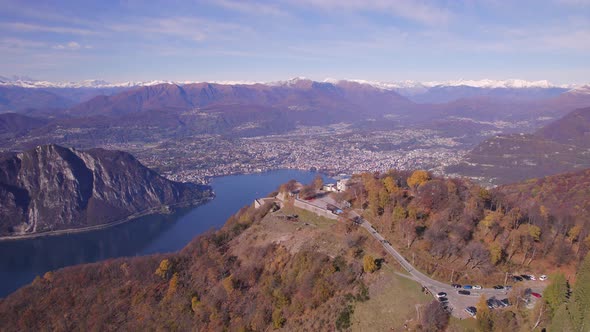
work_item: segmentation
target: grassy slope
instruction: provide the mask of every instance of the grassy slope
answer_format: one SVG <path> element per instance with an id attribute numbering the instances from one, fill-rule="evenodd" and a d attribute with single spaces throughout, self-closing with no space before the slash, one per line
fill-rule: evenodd
<path id="1" fill-rule="evenodd" d="M 419 284 L 411 280 L 396 274 L 394 269 L 388 265 L 383 265 L 376 281 L 369 287 L 370 295 L 370 300 L 356 305 L 353 317 L 352 331 L 391 331 L 392 328 L 401 328 L 408 319 L 416 319 L 416 305 L 421 305 L 432 301 L 432 297 L 421 292 L 421 288 Z"/>

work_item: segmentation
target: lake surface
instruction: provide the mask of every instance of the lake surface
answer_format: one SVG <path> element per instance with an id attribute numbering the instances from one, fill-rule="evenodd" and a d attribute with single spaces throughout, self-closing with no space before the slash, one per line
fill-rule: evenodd
<path id="1" fill-rule="evenodd" d="M 0 242 L 0 297 L 4 297 L 20 287 L 29 283 L 38 275 L 42 275 L 46 272 L 70 265 L 93 262 L 115 257 L 143 255 L 178 251 L 196 236 L 210 229 L 222 226 L 228 218 L 243 206 L 252 204 L 254 199 L 265 196 L 277 189 L 279 185 L 291 179 L 295 179 L 303 183 L 310 183 L 317 173 L 297 170 L 278 170 L 258 174 L 225 176 L 213 179 L 211 185 L 216 194 L 215 199 L 206 204 L 193 208 L 180 210 L 171 215 L 155 215 L 139 218 L 133 221 L 106 229 L 83 233 L 54 236 L 25 240 Z"/>

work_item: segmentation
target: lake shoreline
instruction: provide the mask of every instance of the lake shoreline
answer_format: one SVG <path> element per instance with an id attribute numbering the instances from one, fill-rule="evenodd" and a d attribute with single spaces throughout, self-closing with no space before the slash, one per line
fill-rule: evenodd
<path id="1" fill-rule="evenodd" d="M 156 213 L 159 211 L 161 212 L 163 208 L 178 208 L 197 207 L 207 203 L 214 199 L 216 195 L 214 195 L 189 202 L 183 202 L 170 205 L 163 205 L 138 212 L 121 219 L 108 223 L 71 229 L 48 231 L 38 233 L 14 235 L 15 236 L 0 236 L 0 242 L 34 239 L 44 237 L 65 235 L 90 232 L 109 228 L 126 223 L 130 222 L 139 218 L 150 215 L 158 215 L 164 213 Z M 173 210 L 166 214 L 175 212 Z"/>

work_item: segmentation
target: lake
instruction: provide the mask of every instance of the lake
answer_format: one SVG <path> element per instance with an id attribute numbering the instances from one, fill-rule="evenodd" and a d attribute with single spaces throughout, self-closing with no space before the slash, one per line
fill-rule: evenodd
<path id="1" fill-rule="evenodd" d="M 210 182 L 216 195 L 215 199 L 201 206 L 180 210 L 170 215 L 154 215 L 142 217 L 129 222 L 106 229 L 82 233 L 53 236 L 24 240 L 0 242 L 0 297 L 4 297 L 20 287 L 29 283 L 38 275 L 42 275 L 46 272 L 67 266 L 98 261 L 115 257 L 134 256 L 177 251 L 183 247 L 196 236 L 210 229 L 222 226 L 228 218 L 243 206 L 252 204 L 253 200 L 259 197 L 263 197 L 277 189 L 279 185 L 291 179 L 295 179 L 303 183 L 310 183 L 317 173 L 297 170 L 279 170 L 256 174 L 227 176 L 215 178 Z"/>

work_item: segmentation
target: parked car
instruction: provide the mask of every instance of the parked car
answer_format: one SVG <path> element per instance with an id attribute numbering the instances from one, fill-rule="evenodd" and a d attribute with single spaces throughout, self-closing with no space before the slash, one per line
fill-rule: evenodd
<path id="1" fill-rule="evenodd" d="M 471 306 L 465 308 L 465 311 L 472 316 L 475 316 L 477 311 L 477 309 L 475 307 Z"/>
<path id="2" fill-rule="evenodd" d="M 522 281 L 524 280 L 523 277 L 519 276 L 513 276 L 513 280 L 516 282 L 517 281 Z"/>
<path id="3" fill-rule="evenodd" d="M 474 284 L 473 289 L 477 290 L 481 290 L 482 288 L 483 287 L 479 285 L 475 285 Z"/>
<path id="4" fill-rule="evenodd" d="M 442 298 L 438 298 L 439 302 L 443 303 L 447 303 L 449 302 L 448 298 L 444 297 L 440 297 Z"/>
<path id="5" fill-rule="evenodd" d="M 531 295 L 537 298 L 541 298 L 543 296 L 540 294 L 535 292 L 531 292 Z"/>
<path id="6" fill-rule="evenodd" d="M 536 279 L 537 278 L 533 275 L 529 275 L 529 280 L 535 281 Z"/>
<path id="7" fill-rule="evenodd" d="M 521 275 L 520 276 L 520 277 L 526 280 L 531 280 L 531 276 L 529 275 L 523 274 Z"/>
<path id="8" fill-rule="evenodd" d="M 464 284 L 463 289 L 468 289 L 469 290 L 473 288 L 471 285 L 465 285 Z"/>
<path id="9" fill-rule="evenodd" d="M 508 298 L 506 298 L 499 301 L 501 302 L 503 307 L 506 307 L 511 305 L 511 304 Z"/>
<path id="10" fill-rule="evenodd" d="M 500 290 L 504 289 L 504 286 L 500 285 L 496 285 L 492 287 L 495 289 Z"/>
<path id="11" fill-rule="evenodd" d="M 548 279 L 549 278 L 545 275 L 541 275 L 539 278 L 540 281 L 544 281 Z"/>
<path id="12" fill-rule="evenodd" d="M 510 290 L 512 289 L 512 286 L 505 286 L 505 288 L 504 286 L 505 290 L 509 291 Z"/>
<path id="13" fill-rule="evenodd" d="M 494 303 L 492 299 L 492 298 L 486 300 L 486 305 L 487 305 L 489 309 L 494 309 Z"/>
<path id="14" fill-rule="evenodd" d="M 463 287 L 459 284 L 452 284 L 450 285 L 454 288 L 460 288 Z"/>
<path id="15" fill-rule="evenodd" d="M 466 290 L 460 290 L 459 289 L 458 294 L 463 295 L 470 295 L 471 293 L 470 291 Z"/>
<path id="16" fill-rule="evenodd" d="M 439 298 L 442 298 L 447 297 L 447 293 L 443 292 L 440 292 L 435 295 Z"/>

